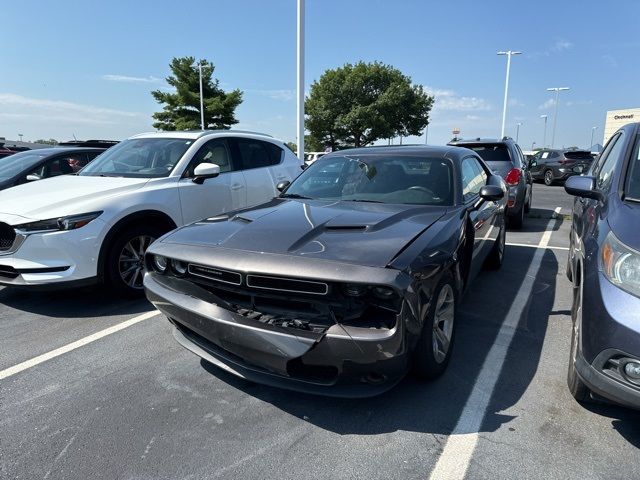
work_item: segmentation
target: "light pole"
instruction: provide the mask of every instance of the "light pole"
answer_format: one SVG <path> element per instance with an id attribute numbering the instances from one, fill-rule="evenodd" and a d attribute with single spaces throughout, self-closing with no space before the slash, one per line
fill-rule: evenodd
<path id="1" fill-rule="evenodd" d="M 522 124 L 522 122 L 518 122 L 517 125 L 516 140 L 516 144 L 518 143 L 519 135 L 519 131 L 520 127 Z"/>
<path id="2" fill-rule="evenodd" d="M 305 127 L 304 122 L 305 118 L 304 100 L 305 96 L 304 91 L 304 80 L 305 50 L 304 46 L 305 16 L 305 0 L 298 0 L 297 3 L 297 135 L 298 157 L 301 162 L 304 162 L 304 149 L 305 145 L 304 138 Z"/>
<path id="3" fill-rule="evenodd" d="M 500 51 L 496 53 L 499 55 L 507 55 L 507 64 L 506 77 L 504 98 L 503 111 L 502 123 L 501 132 L 500 138 L 503 138 L 505 134 L 505 127 L 507 106 L 508 94 L 510 71 L 511 59 L 512 55 L 517 55 L 523 52 L 508 50 L 510 51 Z"/>
<path id="4" fill-rule="evenodd" d="M 535 147 L 536 143 L 534 140 L 532 143 L 531 150 L 533 151 Z"/>
<path id="5" fill-rule="evenodd" d="M 428 138 L 429 124 L 427 124 L 425 130 L 425 145 L 428 144 Z"/>
<path id="6" fill-rule="evenodd" d="M 548 115 L 544 114 L 546 115 L 539 115 L 541 116 L 539 117 L 544 119 L 544 130 L 543 139 L 542 148 L 546 148 L 546 137 L 547 123 Z"/>
<path id="7" fill-rule="evenodd" d="M 199 71 L 199 81 L 200 103 L 200 110 L 201 124 L 201 128 L 204 132 L 205 129 L 204 114 L 203 87 L 202 63 L 202 62 L 201 61 L 198 65 Z"/>
<path id="8" fill-rule="evenodd" d="M 589 146 L 589 148 L 590 152 L 593 146 L 593 142 L 595 130 L 599 127 L 595 126 L 593 126 L 591 130 L 591 140 Z"/>
<path id="9" fill-rule="evenodd" d="M 554 118 L 552 134 L 552 138 L 551 147 L 554 148 L 555 138 L 555 134 L 557 122 L 557 118 L 559 98 L 559 92 L 569 90 L 569 87 L 551 87 L 546 90 L 555 92 L 555 105 Z"/>
<path id="10" fill-rule="evenodd" d="M 22 142 L 23 136 L 23 134 L 19 133 L 18 135 L 20 139 L 20 142 Z"/>

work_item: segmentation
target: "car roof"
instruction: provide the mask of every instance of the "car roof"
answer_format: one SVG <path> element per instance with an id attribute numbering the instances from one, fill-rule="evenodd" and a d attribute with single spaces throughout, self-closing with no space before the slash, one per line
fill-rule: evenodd
<path id="1" fill-rule="evenodd" d="M 472 144 L 476 145 L 477 144 L 505 144 L 509 142 L 514 142 L 510 137 L 505 137 L 501 139 L 493 138 L 481 138 L 479 137 L 474 139 L 458 139 L 450 141 L 448 145 L 458 146 L 459 145 Z"/>
<path id="2" fill-rule="evenodd" d="M 82 147 L 51 147 L 47 148 L 41 148 L 17 152 L 13 155 L 34 153 L 45 156 L 49 156 L 56 155 L 61 153 L 74 152 L 88 152 L 95 151 L 102 152 L 106 150 L 106 148 Z"/>
<path id="3" fill-rule="evenodd" d="M 199 130 L 177 131 L 147 132 L 138 134 L 129 138 L 174 138 L 195 140 L 204 137 L 218 135 L 222 136 L 225 135 L 235 135 L 239 134 L 244 135 L 257 136 L 275 140 L 272 136 L 263 133 L 250 131 L 229 129 L 221 129 L 217 130 Z"/>
<path id="4" fill-rule="evenodd" d="M 331 156 L 348 155 L 381 155 L 385 154 L 400 155 L 414 155 L 425 156 L 429 155 L 435 157 L 448 157 L 452 156 L 457 158 L 464 154 L 464 150 L 460 148 L 449 146 L 413 145 L 405 145 L 403 146 L 373 146 L 354 148 L 336 151 L 323 156 L 323 159 Z"/>

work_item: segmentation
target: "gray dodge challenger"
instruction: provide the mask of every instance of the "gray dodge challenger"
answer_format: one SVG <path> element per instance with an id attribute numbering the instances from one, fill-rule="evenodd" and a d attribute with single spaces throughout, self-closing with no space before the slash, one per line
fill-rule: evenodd
<path id="1" fill-rule="evenodd" d="M 457 147 L 402 146 L 352 149 L 327 154 L 305 170 L 293 183 L 279 183 L 280 196 L 267 203 L 200 221 L 165 235 L 147 250 L 144 283 L 148 299 L 170 319 L 178 342 L 207 361 L 235 375 L 259 383 L 322 395 L 359 397 L 376 395 L 394 386 L 410 369 L 426 380 L 442 375 L 451 357 L 455 335 L 456 311 L 464 291 L 482 267 L 499 268 L 504 257 L 506 185 L 474 151 Z"/>

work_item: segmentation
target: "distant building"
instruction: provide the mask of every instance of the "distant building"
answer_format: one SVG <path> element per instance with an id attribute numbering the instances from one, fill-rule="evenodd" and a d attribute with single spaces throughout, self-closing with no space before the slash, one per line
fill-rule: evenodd
<path id="1" fill-rule="evenodd" d="M 604 139 L 603 144 L 605 144 L 612 135 L 621 127 L 626 124 L 640 121 L 640 108 L 629 108 L 631 109 L 613 110 L 607 112 L 604 130 Z"/>

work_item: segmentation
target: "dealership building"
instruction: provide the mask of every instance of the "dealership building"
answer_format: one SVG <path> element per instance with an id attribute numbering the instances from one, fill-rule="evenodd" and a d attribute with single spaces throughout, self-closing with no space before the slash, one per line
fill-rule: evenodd
<path id="1" fill-rule="evenodd" d="M 629 123 L 640 121 L 640 108 L 630 108 L 632 109 L 613 110 L 607 112 L 604 130 L 604 137 L 603 146 L 607 141 L 620 127 Z"/>

